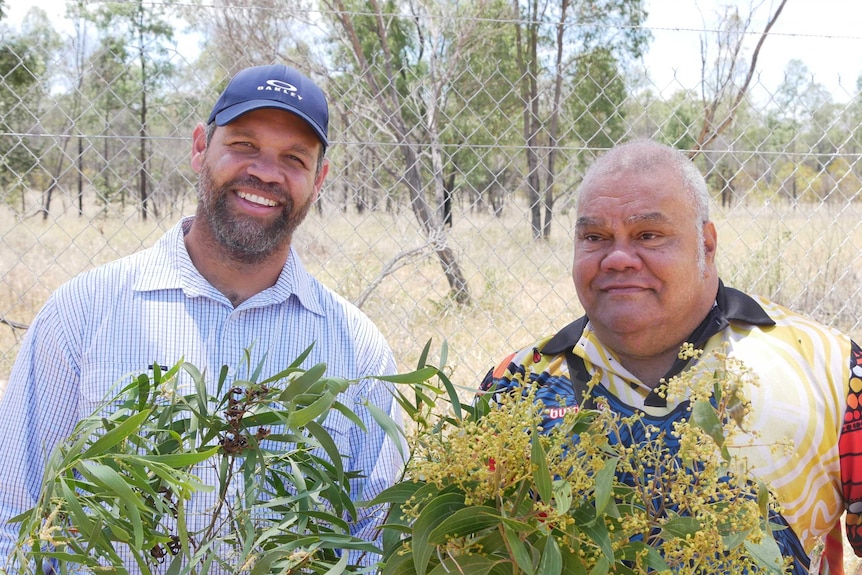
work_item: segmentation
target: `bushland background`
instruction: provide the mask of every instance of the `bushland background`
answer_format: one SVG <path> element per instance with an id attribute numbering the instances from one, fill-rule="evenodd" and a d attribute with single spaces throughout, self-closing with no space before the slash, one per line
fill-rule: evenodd
<path id="1" fill-rule="evenodd" d="M 862 240 L 861 79 L 862 37 L 825 31 L 813 35 L 805 20 L 781 26 L 803 0 L 667 3 L 660 0 L 297 0 L 39 1 L 15 8 L 0 0 L 0 215 L 0 387 L 6 379 L 30 321 L 53 289 L 78 272 L 149 246 L 182 216 L 195 211 L 194 175 L 189 166 L 190 135 L 232 73 L 249 64 L 283 62 L 298 67 L 319 82 L 331 98 L 331 170 L 322 197 L 294 240 L 304 262 L 322 281 L 359 305 L 385 332 L 403 369 L 413 365 L 426 341 L 448 342 L 451 376 L 467 395 L 492 365 L 513 349 L 564 325 L 581 313 L 570 278 L 573 216 L 578 183 L 593 158 L 617 142 L 648 136 L 682 149 L 702 168 L 711 188 L 720 241 L 719 264 L 724 282 L 771 298 L 859 338 L 862 334 L 858 248 Z M 816 8 L 835 28 L 859 16 L 851 1 L 823 0 Z M 651 26 L 649 12 L 669 10 L 696 12 L 695 26 Z M 795 58 L 784 46 L 804 42 L 828 53 L 827 59 Z M 835 60 L 843 62 L 843 76 L 825 72 Z M 650 56 L 661 43 L 665 57 Z"/>

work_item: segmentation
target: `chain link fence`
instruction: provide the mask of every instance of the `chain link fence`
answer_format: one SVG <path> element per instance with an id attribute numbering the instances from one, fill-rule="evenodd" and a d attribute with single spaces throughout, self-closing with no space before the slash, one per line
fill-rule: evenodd
<path id="1" fill-rule="evenodd" d="M 693 83 L 655 86 L 641 58 L 653 35 L 636 16 L 640 1 L 623 2 L 631 11 L 597 16 L 553 7 L 539 17 L 508 2 L 364 2 L 259 0 L 252 5 L 133 2 L 71 2 L 65 19 L 33 10 L 19 29 L 5 22 L 0 57 L 0 380 L 6 380 L 28 325 L 53 289 L 79 272 L 152 245 L 170 225 L 195 210 L 195 176 L 189 165 L 192 128 L 205 117 L 227 77 L 242 66 L 279 61 L 296 66 L 316 79 L 331 98 L 331 171 L 319 202 L 293 240 L 304 262 L 319 279 L 357 304 L 383 329 L 402 368 L 411 368 L 429 338 L 434 349 L 448 341 L 448 360 L 455 382 L 468 391 L 506 353 L 568 323 L 581 313 L 570 277 L 575 190 L 593 157 L 618 141 L 650 136 L 688 151 L 703 170 L 714 193 L 713 217 L 719 229 L 719 268 L 725 283 L 767 296 L 858 337 L 862 336 L 857 250 L 862 234 L 860 139 L 861 97 L 855 91 L 833 94 L 800 62 L 790 62 L 782 85 L 770 86 L 747 74 L 759 35 L 753 23 L 725 18 L 701 34 L 703 46 L 716 48 Z"/>

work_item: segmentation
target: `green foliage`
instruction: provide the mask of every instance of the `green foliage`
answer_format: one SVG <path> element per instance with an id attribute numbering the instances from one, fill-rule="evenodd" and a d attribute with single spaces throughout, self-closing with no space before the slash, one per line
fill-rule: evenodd
<path id="1" fill-rule="evenodd" d="M 623 418 L 600 403 L 599 410 L 569 410 L 560 424 L 539 434 L 543 408 L 528 386 L 522 393 L 500 394 L 495 403 L 480 395 L 472 405 L 461 405 L 456 395 L 448 395 L 448 409 L 434 408 L 414 411 L 416 450 L 408 466 L 408 480 L 384 492 L 377 501 L 394 505 L 387 527 L 393 536 L 386 539 L 384 575 L 463 573 L 496 575 L 617 573 L 636 574 L 671 571 L 675 573 L 783 573 L 783 562 L 768 518 L 775 505 L 765 487 L 747 477 L 728 446 L 743 423 L 747 404 L 739 382 L 751 380 L 743 366 L 718 353 L 706 360 L 707 370 L 689 371 L 668 384 L 669 394 L 690 394 L 690 417 L 673 431 L 682 439 L 677 459 L 669 456 L 669 438 L 650 427 L 639 415 Z M 646 432 L 644 441 L 625 440 L 636 428 Z"/>
<path id="2" fill-rule="evenodd" d="M 348 562 L 377 548 L 349 534 L 349 522 L 357 516 L 349 491 L 350 473 L 344 469 L 336 444 L 320 422 L 334 409 L 353 421 L 358 417 L 337 398 L 353 381 L 326 376 L 323 363 L 306 370 L 298 368 L 307 352 L 280 373 L 263 379 L 257 369 L 247 380 L 227 381 L 226 368 L 219 376 L 216 396 L 209 395 L 203 375 L 192 365 L 181 362 L 164 373 L 155 365 L 152 374 L 141 374 L 107 400 L 102 409 L 79 423 L 70 439 L 56 449 L 49 461 L 37 506 L 16 518 L 22 523 L 13 566 L 15 573 L 37 573 L 43 560 L 57 561 L 63 574 L 81 568 L 94 573 L 107 564 L 124 574 L 133 565 L 147 575 L 158 564 L 167 564 L 169 572 L 179 574 L 207 573 L 212 569 L 256 575 L 272 573 L 353 573 L 362 569 Z M 389 377 L 390 381 L 422 381 L 437 372 L 428 368 L 418 373 Z M 401 433 L 387 415 L 375 412 L 373 416 L 392 436 Z"/>
<path id="3" fill-rule="evenodd" d="M 625 119 L 623 103 L 627 97 L 625 83 L 619 69 L 618 63 L 612 52 L 606 49 L 599 49 L 577 60 L 573 80 L 575 87 L 572 95 L 567 102 L 570 117 L 574 118 L 574 131 L 586 147 L 603 149 L 612 147 L 614 143 L 620 140 L 625 130 Z"/>
<path id="4" fill-rule="evenodd" d="M 33 142 L 25 142 L 23 134 L 31 132 L 33 118 L 24 104 L 35 101 L 29 92 L 38 85 L 41 75 L 45 73 L 46 65 L 39 49 L 38 39 L 24 36 L 11 36 L 0 41 L 0 77 L 3 81 L 0 85 L 0 131 L 6 135 L 0 139 L 0 189 L 6 188 L 9 184 L 15 182 L 19 174 L 25 174 L 32 171 L 37 164 L 41 146 L 32 146 Z M 7 198 L 7 202 L 11 203 L 12 198 Z"/>

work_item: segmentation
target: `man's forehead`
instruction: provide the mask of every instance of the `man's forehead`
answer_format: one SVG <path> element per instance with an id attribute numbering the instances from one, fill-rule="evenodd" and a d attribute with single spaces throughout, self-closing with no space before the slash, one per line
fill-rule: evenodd
<path id="1" fill-rule="evenodd" d="M 610 226 L 617 222 L 627 225 L 635 225 L 641 223 L 666 223 L 671 221 L 670 217 L 662 211 L 654 210 L 634 213 L 632 214 L 624 214 L 620 213 L 603 215 L 579 215 L 576 221 L 576 227 L 595 227 Z"/>

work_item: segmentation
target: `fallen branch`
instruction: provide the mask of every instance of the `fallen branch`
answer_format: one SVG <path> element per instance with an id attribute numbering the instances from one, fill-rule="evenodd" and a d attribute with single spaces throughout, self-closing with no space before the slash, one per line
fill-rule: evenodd
<path id="1" fill-rule="evenodd" d="M 13 329 L 26 330 L 31 326 L 24 324 L 10 320 L 9 320 L 2 316 L 0 316 L 0 324 L 4 324 L 9 326 Z"/>
<path id="2" fill-rule="evenodd" d="M 399 253 L 386 264 L 378 275 L 363 291 L 357 299 L 353 302 L 357 307 L 361 308 L 365 301 L 382 281 L 386 277 L 412 261 L 417 255 L 421 255 L 428 250 L 434 242 L 430 241 L 429 242 L 416 248 Z"/>

